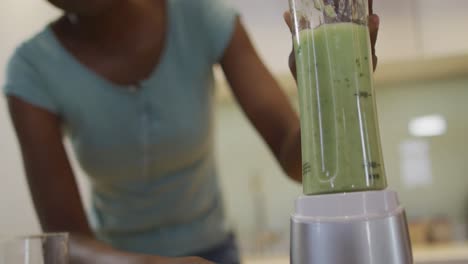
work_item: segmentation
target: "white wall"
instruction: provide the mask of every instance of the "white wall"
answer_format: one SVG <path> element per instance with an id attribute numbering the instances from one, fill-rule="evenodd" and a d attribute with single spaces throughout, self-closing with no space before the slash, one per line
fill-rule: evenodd
<path id="1" fill-rule="evenodd" d="M 404 83 L 396 85 L 390 85 L 377 90 L 377 100 L 380 122 L 383 151 L 389 185 L 399 191 L 400 198 L 407 208 L 409 219 L 426 218 L 437 216 L 447 217 L 456 224 L 468 224 L 468 194 L 466 190 L 468 186 L 467 175 L 468 165 L 467 161 L 468 153 L 466 138 L 468 131 L 468 118 L 466 118 L 468 93 L 468 76 L 462 79 L 444 80 L 429 82 Z M 401 171 L 401 158 L 400 145 L 403 141 L 416 139 L 427 142 L 429 149 L 430 170 L 432 177 L 427 178 L 428 181 L 417 185 L 408 184 L 406 177 Z M 447 131 L 443 135 L 426 138 L 416 138 L 408 132 L 408 123 L 414 118 L 437 114 L 445 117 L 447 124 Z"/>

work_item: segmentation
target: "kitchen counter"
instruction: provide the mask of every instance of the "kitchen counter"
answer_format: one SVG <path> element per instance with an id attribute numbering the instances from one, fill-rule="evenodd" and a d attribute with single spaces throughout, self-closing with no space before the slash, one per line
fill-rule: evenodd
<path id="1" fill-rule="evenodd" d="M 413 252 L 415 264 L 464 264 L 468 263 L 468 244 L 455 244 L 453 245 L 446 245 L 428 246 L 414 247 Z M 244 264 L 289 264 L 289 256 L 283 256 L 279 257 L 251 258 L 245 258 Z"/>
<path id="2" fill-rule="evenodd" d="M 464 264 L 468 263 L 468 244 L 454 244 L 452 245 L 446 245 L 426 246 L 414 247 L 413 251 L 414 255 L 415 263 L 442 264 Z"/>

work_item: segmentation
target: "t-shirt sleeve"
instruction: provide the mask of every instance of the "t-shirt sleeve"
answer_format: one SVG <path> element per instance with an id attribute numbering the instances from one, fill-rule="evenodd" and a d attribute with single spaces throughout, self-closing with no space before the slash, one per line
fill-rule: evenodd
<path id="1" fill-rule="evenodd" d="M 32 63 L 28 60 L 21 46 L 16 51 L 8 63 L 6 73 L 6 82 L 4 86 L 4 93 L 8 96 L 16 97 L 35 106 L 49 111 L 53 113 L 58 113 L 58 108 L 50 94 L 40 74 Z"/>
<path id="2" fill-rule="evenodd" d="M 210 50 L 210 56 L 214 63 L 218 63 L 221 59 L 232 38 L 235 29 L 238 13 L 235 8 L 232 7 L 223 0 L 199 0 L 201 4 L 202 15 L 205 34 L 209 43 L 208 47 Z"/>

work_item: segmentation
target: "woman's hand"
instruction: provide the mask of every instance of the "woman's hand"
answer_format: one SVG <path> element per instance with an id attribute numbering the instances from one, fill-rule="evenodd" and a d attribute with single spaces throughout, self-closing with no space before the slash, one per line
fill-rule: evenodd
<path id="1" fill-rule="evenodd" d="M 118 250 L 93 238 L 94 237 L 76 234 L 71 234 L 70 239 L 70 264 L 95 264 L 93 263 L 101 264 L 214 264 L 214 263 L 198 257 L 193 257 L 171 258 L 159 256 L 140 254 Z"/>
<path id="2" fill-rule="evenodd" d="M 380 18 L 376 15 L 374 14 L 373 9 L 373 0 L 368 0 L 369 12 L 370 15 L 368 19 L 369 19 L 368 23 L 369 27 L 371 43 L 372 50 L 373 66 L 374 72 L 376 68 L 378 63 L 378 57 L 376 56 L 375 47 L 378 35 L 379 28 L 380 24 Z"/>
<path id="3" fill-rule="evenodd" d="M 368 19 L 368 23 L 370 35 L 372 51 L 373 65 L 374 72 L 377 66 L 378 61 L 378 57 L 376 56 L 375 47 L 378 35 L 380 20 L 377 15 L 373 14 L 373 0 L 369 0 L 369 12 L 370 14 Z M 292 73 L 296 80 L 296 66 L 295 55 L 294 50 L 292 50 L 289 57 L 289 66 Z M 292 34 L 293 33 L 294 27 L 292 20 L 291 15 L 289 11 L 284 13 L 284 19 Z"/>

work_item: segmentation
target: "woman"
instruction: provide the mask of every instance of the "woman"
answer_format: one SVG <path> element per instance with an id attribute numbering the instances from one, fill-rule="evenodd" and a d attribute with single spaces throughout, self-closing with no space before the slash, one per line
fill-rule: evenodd
<path id="1" fill-rule="evenodd" d="M 239 257 L 231 231 L 225 224 L 213 153 L 212 118 L 212 65 L 220 63 L 240 105 L 270 148 L 287 174 L 300 182 L 300 132 L 298 119 L 278 85 L 259 59 L 235 11 L 216 0 L 80 0 L 48 0 L 65 14 L 19 47 L 9 63 L 6 87 L 10 112 L 20 144 L 29 185 L 42 228 L 46 232 L 66 231 L 71 233 L 71 263 L 156 263 L 160 264 L 227 263 L 239 263 Z M 92 189 L 92 210 L 89 222 L 86 217 L 71 167 L 62 142 L 64 134 L 69 137 L 82 167 L 90 177 Z M 378 23 L 372 23 L 375 38 Z"/>

